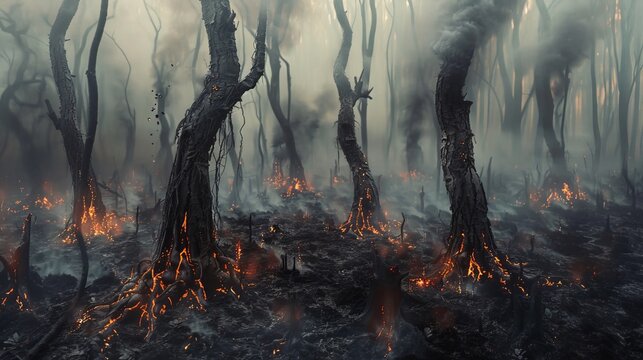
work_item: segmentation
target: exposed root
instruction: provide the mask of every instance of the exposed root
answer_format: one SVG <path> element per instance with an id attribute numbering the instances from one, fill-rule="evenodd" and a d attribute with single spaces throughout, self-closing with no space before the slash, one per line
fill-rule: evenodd
<path id="1" fill-rule="evenodd" d="M 359 181 L 360 186 L 356 185 L 355 194 L 352 207 L 347 219 L 339 228 L 342 233 L 352 232 L 361 238 L 367 234 L 382 235 L 387 231 L 387 226 L 381 209 L 379 205 L 379 195 L 372 179 L 370 176 L 364 176 L 364 179 L 359 179 L 356 175 L 354 181 Z"/>
<path id="2" fill-rule="evenodd" d="M 135 318 L 138 325 L 147 327 L 145 339 L 149 340 L 155 330 L 157 321 L 171 309 L 182 303 L 187 304 L 188 308 L 200 311 L 205 310 L 205 301 L 216 293 L 230 294 L 238 298 L 241 290 L 240 282 L 237 275 L 238 269 L 234 260 L 212 254 L 212 259 L 195 261 L 186 247 L 166 264 L 159 260 L 155 262 L 145 261 L 138 263 L 137 270 L 111 298 L 102 303 L 89 307 L 77 322 L 77 328 L 81 328 L 88 324 L 90 332 L 96 332 L 109 338 L 115 332 L 114 328 L 119 322 Z M 185 228 L 180 236 L 184 236 L 188 233 Z M 104 343 L 108 347 L 108 340 Z"/>
<path id="3" fill-rule="evenodd" d="M 467 241 L 467 237 L 463 231 L 459 236 L 452 236 L 448 239 L 450 244 L 446 252 L 437 259 L 438 266 L 434 271 L 426 276 L 411 279 L 411 284 L 420 288 L 435 287 L 441 290 L 449 289 L 461 293 L 463 281 L 467 279 L 475 283 L 494 281 L 509 294 L 517 293 L 527 294 L 526 286 L 522 274 L 516 270 L 524 264 L 511 262 L 508 256 L 500 254 L 493 244 L 493 241 L 489 240 L 490 236 L 481 236 L 474 242 Z M 474 243 L 481 245 L 474 247 L 470 245 Z"/>
<path id="4" fill-rule="evenodd" d="M 30 268 L 30 252 L 31 230 L 32 214 L 28 214 L 24 221 L 22 231 L 22 239 L 20 244 L 13 252 L 8 260 L 1 256 L 0 259 L 4 269 L 1 274 L 7 274 L 9 281 L 8 289 L 1 294 L 0 301 L 0 309 L 15 303 L 19 311 L 24 311 L 29 309 L 29 293 L 31 289 Z"/>

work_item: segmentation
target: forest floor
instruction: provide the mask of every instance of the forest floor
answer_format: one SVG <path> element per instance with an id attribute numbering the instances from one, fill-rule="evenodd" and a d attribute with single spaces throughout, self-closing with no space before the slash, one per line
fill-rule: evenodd
<path id="1" fill-rule="evenodd" d="M 390 220 L 390 235 L 361 238 L 340 234 L 334 203 L 350 204 L 350 198 L 336 191 L 295 196 L 266 211 L 253 211 L 251 236 L 249 214 L 233 208 L 222 212 L 221 249 L 239 264 L 243 291 L 240 296 L 222 295 L 209 299 L 205 312 L 179 305 L 164 315 L 150 340 L 145 342 L 146 327 L 135 320 L 120 323 L 110 335 L 68 331 L 46 350 L 47 359 L 277 359 L 499 359 L 562 358 L 641 359 L 643 350 L 643 212 L 609 202 L 604 210 L 597 210 L 593 200 L 579 200 L 572 203 L 528 207 L 516 200 L 516 192 L 489 191 L 490 215 L 497 245 L 513 261 L 522 262 L 526 278 L 544 277 L 556 284 L 543 288 L 543 337 L 538 340 L 528 339 L 517 329 L 510 296 L 486 292 L 481 284 L 464 282 L 458 291 L 422 287 L 418 280 L 430 270 L 448 232 L 449 214 L 435 206 L 406 213 L 405 238 L 400 241 L 400 221 Z M 0 349 L 18 354 L 45 333 L 73 296 L 80 267 L 75 246 L 65 243 L 57 236 L 62 228 L 65 209 L 27 208 L 13 200 L 0 214 L 0 250 L 15 247 L 20 238 L 19 223 L 28 210 L 36 215 L 32 229 L 32 268 L 43 276 L 40 294 L 34 294 L 26 312 L 10 306 L 0 310 Z M 150 257 L 160 216 L 156 211 L 142 211 L 138 235 L 134 236 L 133 216 L 124 217 L 119 233 L 110 239 L 101 236 L 89 239 L 90 277 L 85 303 L 95 303 L 115 292 L 139 261 Z M 376 250 L 408 276 L 402 281 L 403 297 L 392 337 L 369 334 L 362 316 L 367 306 Z M 407 194 L 394 201 L 384 193 L 384 206 L 392 220 L 396 201 L 415 205 L 418 194 Z M 287 271 L 283 269 L 282 254 L 288 259 Z"/>

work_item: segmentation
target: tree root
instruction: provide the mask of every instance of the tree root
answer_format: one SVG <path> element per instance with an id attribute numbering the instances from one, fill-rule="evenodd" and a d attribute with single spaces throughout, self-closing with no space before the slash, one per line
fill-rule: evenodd
<path id="1" fill-rule="evenodd" d="M 209 297 L 218 292 L 238 297 L 241 291 L 241 287 L 236 272 L 237 267 L 234 260 L 220 256 L 213 260 L 211 265 L 206 265 L 201 271 L 201 266 L 191 260 L 186 251 L 179 256 L 178 262 L 161 271 L 157 271 L 158 265 L 150 261 L 143 261 L 138 264 L 137 270 L 112 297 L 101 303 L 88 307 L 76 324 L 77 329 L 86 328 L 89 333 L 95 333 L 109 337 L 114 327 L 122 321 L 136 319 L 139 326 L 146 324 L 147 330 L 145 337 L 146 342 L 150 339 L 156 329 L 157 321 L 171 309 L 182 303 L 187 303 L 189 308 L 201 311 L 205 310 L 205 303 Z"/>

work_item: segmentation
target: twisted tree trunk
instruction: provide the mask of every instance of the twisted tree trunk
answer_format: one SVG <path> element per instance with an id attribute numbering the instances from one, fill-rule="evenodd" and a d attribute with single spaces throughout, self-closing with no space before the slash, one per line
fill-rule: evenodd
<path id="1" fill-rule="evenodd" d="M 82 136 L 77 126 L 77 108 L 75 88 L 72 75 L 69 68 L 65 48 L 65 37 L 70 24 L 77 11 L 80 0 L 64 0 L 52 27 L 50 34 L 50 54 L 53 76 L 60 100 L 60 112 L 57 116 L 48 101 L 49 117 L 60 132 L 62 136 L 69 168 L 72 176 L 72 183 L 75 194 L 79 194 L 82 198 L 82 204 L 81 208 L 86 209 L 94 208 L 99 220 L 105 213 L 105 208 L 93 169 L 90 164 L 88 171 L 88 187 L 83 186 L 80 179 L 83 153 L 85 146 Z"/>
<path id="2" fill-rule="evenodd" d="M 550 82 L 553 71 L 548 64 L 541 62 L 534 67 L 534 89 L 538 110 L 538 120 L 543 136 L 551 157 L 552 165 L 549 175 L 545 180 L 545 187 L 560 189 L 563 182 L 570 183 L 570 176 L 565 155 L 564 147 L 558 139 L 554 127 L 554 101 Z M 537 0 L 536 3 L 541 14 L 541 26 L 544 34 L 549 33 L 551 25 L 551 19 L 548 9 L 543 0 Z"/>
<path id="3" fill-rule="evenodd" d="M 437 114 L 442 134 L 441 156 L 445 182 L 451 205 L 451 226 L 446 255 L 444 261 L 443 275 L 448 275 L 454 268 L 480 281 L 484 272 L 490 272 L 496 257 L 496 248 L 488 217 L 487 201 L 483 186 L 475 167 L 473 148 L 473 134 L 471 130 L 469 116 L 472 102 L 466 101 L 462 92 L 475 49 L 471 47 L 462 51 L 459 55 L 450 56 L 444 59 L 438 78 L 436 90 L 436 102 Z"/>
<path id="4" fill-rule="evenodd" d="M 276 30 L 282 26 L 282 17 L 284 1 L 278 1 L 274 12 L 273 25 L 275 32 L 271 37 L 271 46 L 268 51 L 271 73 L 271 79 L 269 83 L 268 96 L 271 107 L 282 131 L 283 140 L 287 151 L 289 163 L 289 177 L 291 181 L 301 181 L 305 187 L 306 181 L 303 164 L 297 150 L 294 136 L 290 122 L 290 112 L 289 108 L 286 116 L 281 105 L 281 85 L 280 78 L 282 57 L 281 59 L 280 44 L 281 40 Z"/>
<path id="5" fill-rule="evenodd" d="M 363 73 L 363 89 L 358 90 L 363 91 L 369 90 L 370 83 L 371 71 L 375 42 L 375 38 L 377 26 L 377 12 L 375 0 L 369 0 L 369 8 L 371 21 L 367 39 L 366 25 L 367 23 L 367 13 L 365 0 L 360 0 L 360 9 L 362 20 L 362 51 Z M 361 126 L 361 134 L 363 151 L 366 157 L 368 157 L 368 99 L 361 99 L 358 106 Z"/>
<path id="6" fill-rule="evenodd" d="M 343 34 L 343 38 L 338 56 L 334 65 L 333 75 L 339 95 L 340 105 L 338 120 L 338 141 L 350 167 L 353 180 L 354 192 L 351 210 L 346 221 L 340 228 L 343 232 L 352 231 L 361 236 L 365 233 L 379 233 L 383 230 L 385 218 L 380 206 L 379 193 L 366 158 L 357 142 L 355 128 L 355 121 L 354 106 L 359 99 L 370 98 L 371 89 L 364 89 L 362 79 L 356 81 L 354 90 L 345 73 L 352 44 L 352 30 L 344 9 L 343 0 L 334 0 L 334 6 Z"/>
<path id="7" fill-rule="evenodd" d="M 102 334 L 129 312 L 139 311 L 138 316 L 148 322 L 148 337 L 152 334 L 157 318 L 180 301 L 194 301 L 196 306 L 202 306 L 202 299 L 219 291 L 238 291 L 238 282 L 232 261 L 224 256 L 215 241 L 216 231 L 213 219 L 213 200 L 210 189 L 209 163 L 216 136 L 229 115 L 244 93 L 252 89 L 263 75 L 265 60 L 266 11 L 263 3 L 256 40 L 257 44 L 255 57 L 251 72 L 239 82 L 240 69 L 235 40 L 235 15 L 231 10 L 229 0 L 203 0 L 201 3 L 210 52 L 209 72 L 204 81 L 204 88 L 186 113 L 178 128 L 178 145 L 164 201 L 162 222 L 154 256 L 149 267 L 141 270 L 139 276 L 129 281 L 110 303 L 95 306 L 88 311 L 88 318 L 99 317 L 103 320 L 97 323 Z"/>

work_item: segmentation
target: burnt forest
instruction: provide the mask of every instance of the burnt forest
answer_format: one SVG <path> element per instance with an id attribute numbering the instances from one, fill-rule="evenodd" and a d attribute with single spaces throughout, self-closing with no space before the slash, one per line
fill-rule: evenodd
<path id="1" fill-rule="evenodd" d="M 0 360 L 80 359 L 392 359 L 643 359 L 643 338 L 643 0 L 0 0 Z"/>

